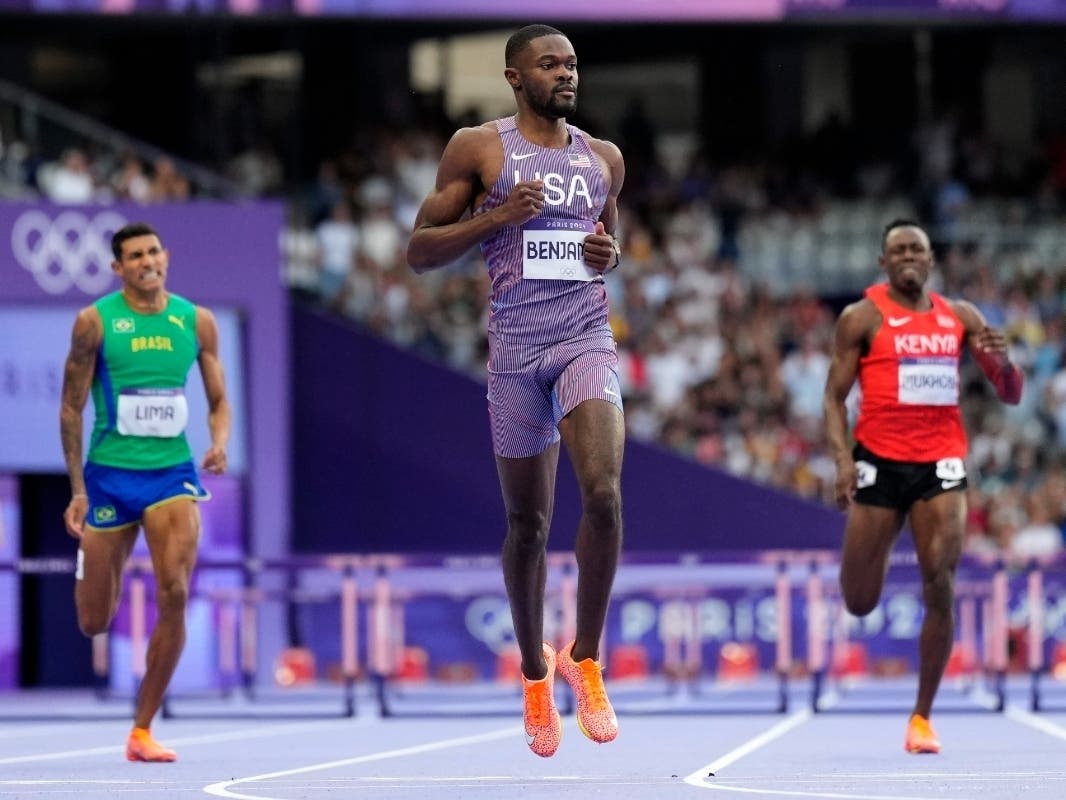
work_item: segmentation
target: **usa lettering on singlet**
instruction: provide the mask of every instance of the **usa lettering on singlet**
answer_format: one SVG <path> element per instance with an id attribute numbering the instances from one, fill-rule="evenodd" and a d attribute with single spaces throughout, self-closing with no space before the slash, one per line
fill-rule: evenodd
<path id="1" fill-rule="evenodd" d="M 475 214 L 484 213 L 504 203 L 518 181 L 544 180 L 545 207 L 539 216 L 522 226 L 506 226 L 480 245 L 491 279 L 489 332 L 503 340 L 526 344 L 543 344 L 566 340 L 585 332 L 608 328 L 608 305 L 602 275 L 584 265 L 583 240 L 594 231 L 610 189 L 585 133 L 574 126 L 566 126 L 571 140 L 566 148 L 553 149 L 531 144 L 520 135 L 513 117 L 495 121 L 503 144 L 504 165 L 501 173 Z"/>

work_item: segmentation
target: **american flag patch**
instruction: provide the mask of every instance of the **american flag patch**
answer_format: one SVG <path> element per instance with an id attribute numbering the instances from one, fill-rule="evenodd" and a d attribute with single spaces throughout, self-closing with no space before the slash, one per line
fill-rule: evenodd
<path id="1" fill-rule="evenodd" d="M 568 155 L 570 165 L 576 167 L 591 167 L 592 165 L 587 154 L 571 152 Z"/>

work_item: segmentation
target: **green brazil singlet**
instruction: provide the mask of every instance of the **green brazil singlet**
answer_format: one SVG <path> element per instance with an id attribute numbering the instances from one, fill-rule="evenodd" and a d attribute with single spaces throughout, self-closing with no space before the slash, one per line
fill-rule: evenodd
<path id="1" fill-rule="evenodd" d="M 185 435 L 188 411 L 184 390 L 187 375 L 199 352 L 196 330 L 196 305 L 171 293 L 165 309 L 158 313 L 144 314 L 132 310 L 119 291 L 98 299 L 94 305 L 102 318 L 103 334 L 93 377 L 92 394 L 96 416 L 87 460 L 97 464 L 128 469 L 159 469 L 188 461 L 192 454 Z"/>

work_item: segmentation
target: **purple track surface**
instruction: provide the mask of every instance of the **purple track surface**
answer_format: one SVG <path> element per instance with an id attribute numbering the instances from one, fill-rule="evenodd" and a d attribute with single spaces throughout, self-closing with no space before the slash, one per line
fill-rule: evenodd
<path id="1" fill-rule="evenodd" d="M 0 726 L 0 798 L 166 798 L 220 797 L 286 800 L 332 797 L 396 800 L 415 798 L 491 800 L 604 797 L 616 800 L 743 797 L 774 798 L 854 798 L 858 800 L 1016 800 L 1060 800 L 1066 796 L 1066 711 L 1027 712 L 1022 695 L 1011 699 L 1004 714 L 987 711 L 933 715 L 945 749 L 939 756 L 915 756 L 902 752 L 906 705 L 888 713 L 811 713 L 798 702 L 789 713 L 671 716 L 620 713 L 621 733 L 614 743 L 599 746 L 583 738 L 572 717 L 565 720 L 561 750 L 551 759 L 539 759 L 526 750 L 518 707 L 513 716 L 381 719 L 365 688 L 359 689 L 360 713 L 351 719 L 204 719 L 181 715 L 155 723 L 154 735 L 180 753 L 175 764 L 132 764 L 124 760 L 127 705 L 76 694 L 40 695 L 24 693 L 0 697 L 0 714 L 25 716 L 27 721 L 9 721 Z M 47 715 L 99 714 L 88 721 L 47 721 Z M 201 707 L 233 711 L 216 700 Z M 845 711 L 850 698 L 843 696 L 838 710 Z"/>

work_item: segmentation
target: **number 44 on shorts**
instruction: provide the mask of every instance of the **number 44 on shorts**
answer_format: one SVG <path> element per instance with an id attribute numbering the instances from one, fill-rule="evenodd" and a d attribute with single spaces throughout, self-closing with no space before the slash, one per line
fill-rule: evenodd
<path id="1" fill-rule="evenodd" d="M 942 481 L 942 485 L 944 489 L 949 489 L 960 484 L 966 476 L 964 461 L 960 458 L 947 458 L 937 461 L 936 466 L 936 477 Z"/>

